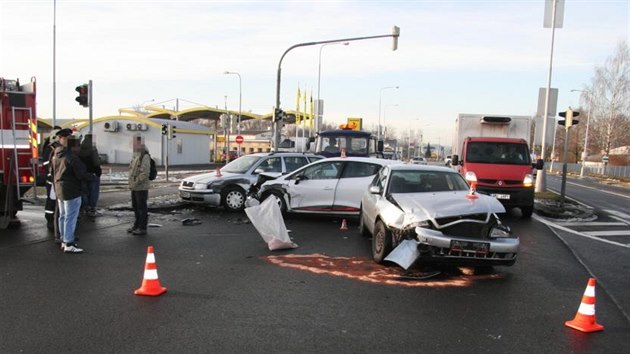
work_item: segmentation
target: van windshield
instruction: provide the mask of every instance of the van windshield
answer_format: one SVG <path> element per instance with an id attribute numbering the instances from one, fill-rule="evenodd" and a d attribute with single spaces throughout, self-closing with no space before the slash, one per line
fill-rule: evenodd
<path id="1" fill-rule="evenodd" d="M 518 143 L 492 142 L 470 142 L 468 146 L 466 157 L 466 162 L 477 163 L 500 164 L 517 165 L 530 165 L 531 163 L 527 145 Z"/>

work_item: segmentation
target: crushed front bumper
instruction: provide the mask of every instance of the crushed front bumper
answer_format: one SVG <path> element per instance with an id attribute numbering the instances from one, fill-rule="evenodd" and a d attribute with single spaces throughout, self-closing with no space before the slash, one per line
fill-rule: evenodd
<path id="1" fill-rule="evenodd" d="M 421 254 L 420 260 L 448 263 L 455 263 L 459 265 L 512 265 L 516 260 L 518 250 L 520 242 L 517 237 L 511 238 L 501 238 L 485 239 L 462 237 L 455 237 L 446 235 L 439 231 L 420 227 L 415 228 Z"/>

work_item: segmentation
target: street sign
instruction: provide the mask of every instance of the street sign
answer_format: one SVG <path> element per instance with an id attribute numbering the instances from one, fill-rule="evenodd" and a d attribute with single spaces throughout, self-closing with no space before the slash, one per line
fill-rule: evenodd
<path id="1" fill-rule="evenodd" d="M 609 159 L 608 155 L 604 155 L 603 157 L 602 155 L 602 162 L 606 163 L 610 160 Z"/>
<path id="2" fill-rule="evenodd" d="M 236 136 L 235 140 L 236 144 L 240 145 L 241 144 L 245 141 L 244 140 L 243 136 L 239 135 L 237 136 Z"/>

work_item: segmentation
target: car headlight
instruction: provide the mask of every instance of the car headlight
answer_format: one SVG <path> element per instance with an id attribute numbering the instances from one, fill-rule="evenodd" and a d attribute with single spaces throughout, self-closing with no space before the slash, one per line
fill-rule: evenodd
<path id="1" fill-rule="evenodd" d="M 204 184 L 195 184 L 194 187 L 195 190 L 203 190 L 207 189 L 207 186 Z"/>
<path id="2" fill-rule="evenodd" d="M 511 231 L 509 227 L 502 224 L 496 224 L 491 228 L 489 233 L 489 237 L 494 238 L 504 238 L 511 237 Z"/>
<path id="3" fill-rule="evenodd" d="M 526 174 L 523 180 L 523 185 L 526 187 L 532 187 L 534 184 L 534 178 L 532 174 Z"/>

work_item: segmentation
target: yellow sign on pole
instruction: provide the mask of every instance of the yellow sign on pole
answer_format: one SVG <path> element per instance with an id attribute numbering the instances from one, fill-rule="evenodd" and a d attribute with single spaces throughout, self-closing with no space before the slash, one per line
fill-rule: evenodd
<path id="1" fill-rule="evenodd" d="M 353 129 L 351 130 L 355 130 L 359 131 L 362 130 L 362 118 L 347 118 L 347 127 Z"/>

